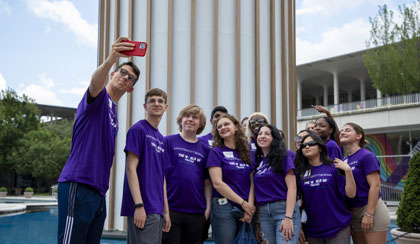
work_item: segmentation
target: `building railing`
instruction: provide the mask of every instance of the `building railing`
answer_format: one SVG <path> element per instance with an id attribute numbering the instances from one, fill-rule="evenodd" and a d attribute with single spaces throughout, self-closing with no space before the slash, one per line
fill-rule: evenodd
<path id="1" fill-rule="evenodd" d="M 348 112 L 370 110 L 375 109 L 396 107 L 397 106 L 411 105 L 420 104 L 420 93 L 414 93 L 416 94 L 402 95 L 398 96 L 386 97 L 361 101 L 331 105 L 325 107 L 333 114 L 347 113 Z M 298 110 L 298 118 L 308 117 L 318 115 L 320 114 L 314 109 L 312 108 L 306 108 L 304 109 Z"/>
<path id="2" fill-rule="evenodd" d="M 403 191 L 404 190 L 399 189 L 392 185 L 384 182 L 382 183 L 381 184 L 380 190 L 381 192 L 381 199 L 387 202 L 399 202 L 401 199 L 401 195 Z"/>

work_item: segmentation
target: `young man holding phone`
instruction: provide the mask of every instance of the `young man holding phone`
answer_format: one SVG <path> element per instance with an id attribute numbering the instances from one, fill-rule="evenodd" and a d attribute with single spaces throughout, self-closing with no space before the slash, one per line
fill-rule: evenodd
<path id="1" fill-rule="evenodd" d="M 161 243 L 162 235 L 162 230 L 168 233 L 171 225 L 166 190 L 166 184 L 164 172 L 168 159 L 165 139 L 158 129 L 158 126 L 164 113 L 168 109 L 167 100 L 167 95 L 162 89 L 154 88 L 146 93 L 145 98 L 144 108 L 146 112 L 146 118 L 135 123 L 128 131 L 125 149 L 126 155 L 126 170 L 121 211 L 121 216 L 127 216 L 127 243 L 132 244 Z"/>
<path id="2" fill-rule="evenodd" d="M 58 180 L 58 207 L 59 211 L 58 226 L 58 243 L 100 243 L 101 236 L 106 216 L 106 204 L 105 195 L 109 187 L 109 177 L 114 155 L 115 141 L 118 129 L 116 105 L 121 97 L 127 92 L 132 92 L 141 72 L 133 62 L 127 62 L 120 65 L 110 74 L 110 79 L 107 84 L 107 77 L 110 70 L 120 57 L 128 57 L 120 52 L 132 50 L 134 44 L 123 42 L 130 39 L 124 37 L 119 37 L 112 46 L 112 51 L 103 64 L 99 66 L 92 76 L 90 84 L 79 104 L 73 129 L 71 152 Z"/>

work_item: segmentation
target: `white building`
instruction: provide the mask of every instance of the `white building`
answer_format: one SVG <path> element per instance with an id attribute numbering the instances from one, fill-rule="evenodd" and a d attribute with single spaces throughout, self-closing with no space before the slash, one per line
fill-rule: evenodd
<path id="1" fill-rule="evenodd" d="M 317 104 L 323 105 L 331 111 L 339 128 L 348 122 L 353 122 L 363 127 L 368 135 L 368 148 L 376 154 L 381 163 L 381 178 L 383 182 L 402 188 L 405 183 L 405 177 L 400 181 L 407 171 L 409 158 L 415 152 L 420 152 L 420 93 L 401 96 L 384 96 L 380 91 L 373 88 L 372 83 L 362 57 L 366 50 L 342 55 L 297 66 L 297 102 L 298 108 L 297 127 L 298 131 L 305 128 L 307 122 L 319 117 L 318 112 L 309 106 Z"/>

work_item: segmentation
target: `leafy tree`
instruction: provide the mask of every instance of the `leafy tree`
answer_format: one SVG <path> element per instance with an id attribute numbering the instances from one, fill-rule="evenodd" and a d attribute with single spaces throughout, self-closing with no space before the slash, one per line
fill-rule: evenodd
<path id="1" fill-rule="evenodd" d="M 418 0 L 411 5 L 407 5 L 399 6 L 399 15 L 401 19 L 401 23 L 395 23 L 393 11 L 387 9 L 387 5 L 379 6 L 378 14 L 374 18 L 370 18 L 371 27 L 370 38 L 367 42 L 367 45 L 370 49 L 365 53 L 364 58 L 365 63 L 372 80 L 375 88 L 386 94 L 409 94 L 415 92 L 420 92 L 420 0 Z"/>
<path id="2" fill-rule="evenodd" d="M 56 180 L 58 177 L 69 155 L 71 144 L 71 122 L 66 121 L 62 123 L 58 122 L 44 124 L 38 129 L 25 134 L 19 141 L 20 147 L 12 153 L 11 162 L 15 163 L 16 173 L 23 175 L 30 175 L 38 179 L 37 181 L 44 179 L 47 180 Z"/>
<path id="3" fill-rule="evenodd" d="M 2 90 L 0 94 L 0 168 L 0 172 L 13 172 L 14 166 L 9 160 L 13 151 L 20 146 L 18 140 L 24 136 L 28 132 L 38 129 L 40 124 L 40 112 L 33 100 L 24 95 L 21 98 L 13 89 L 9 89 L 5 90 Z"/>

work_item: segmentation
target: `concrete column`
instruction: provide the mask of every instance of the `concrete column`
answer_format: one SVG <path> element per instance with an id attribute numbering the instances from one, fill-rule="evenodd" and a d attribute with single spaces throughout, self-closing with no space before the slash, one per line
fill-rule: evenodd
<path id="1" fill-rule="evenodd" d="M 360 93 L 361 101 L 365 101 L 366 99 L 365 81 L 364 79 L 360 79 Z"/>
<path id="2" fill-rule="evenodd" d="M 303 83 L 299 80 L 297 80 L 297 105 L 298 117 L 302 116 L 301 115 L 302 103 L 302 87 L 301 83 Z"/>
<path id="3" fill-rule="evenodd" d="M 324 97 L 323 106 L 327 106 L 328 104 L 328 85 L 324 84 L 326 85 L 323 85 L 323 93 Z"/>
<path id="4" fill-rule="evenodd" d="M 351 90 L 347 90 L 348 96 L 348 102 L 351 103 L 352 101 L 352 91 Z"/>
<path id="5" fill-rule="evenodd" d="M 377 92 L 377 106 L 380 107 L 382 106 L 382 92 L 381 94 L 380 90 L 376 90 Z"/>
<path id="6" fill-rule="evenodd" d="M 315 94 L 316 103 L 317 105 L 321 104 L 320 100 L 320 96 L 318 93 L 316 96 Z"/>
<path id="7" fill-rule="evenodd" d="M 335 112 L 339 112 L 338 108 L 339 100 L 339 82 L 338 73 L 339 72 L 335 71 L 333 73 L 333 82 L 334 100 L 334 106 Z"/>

